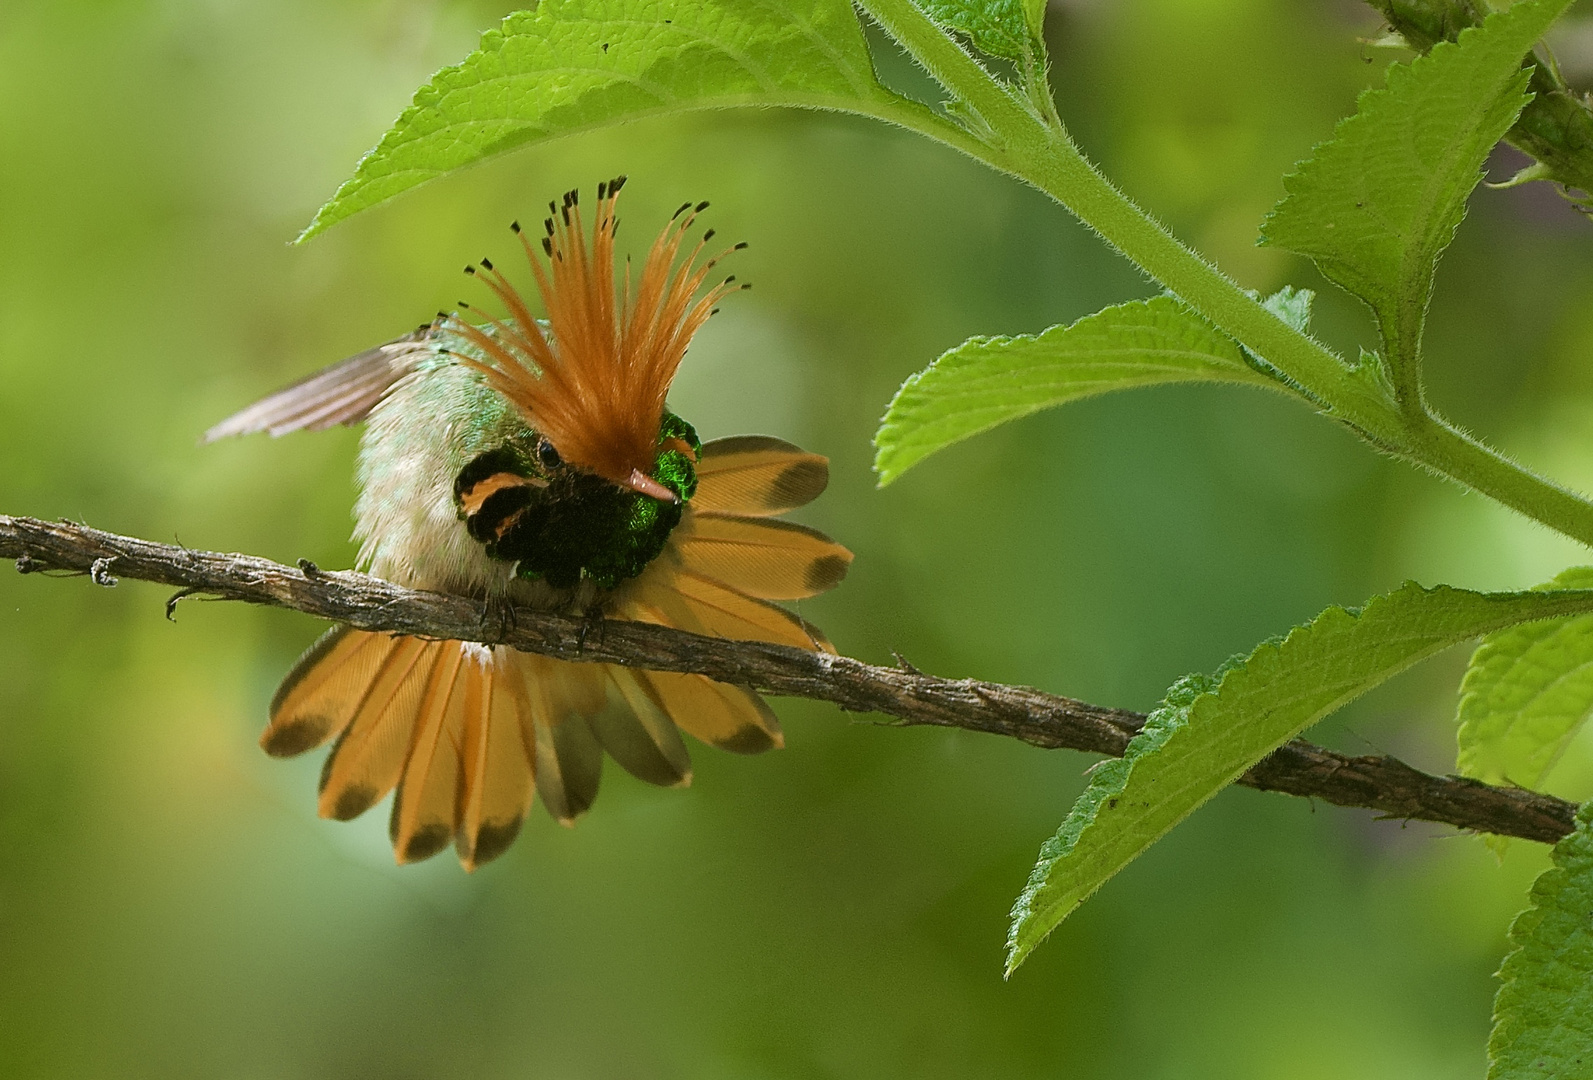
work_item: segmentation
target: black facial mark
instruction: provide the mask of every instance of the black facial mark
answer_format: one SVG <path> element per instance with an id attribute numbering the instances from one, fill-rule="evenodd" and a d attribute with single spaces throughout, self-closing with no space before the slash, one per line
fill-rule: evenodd
<path id="1" fill-rule="evenodd" d="M 525 486 L 500 488 L 485 499 L 475 514 L 468 518 L 466 523 L 468 531 L 473 538 L 482 543 L 497 541 L 514 517 L 533 502 L 535 493 L 532 488 Z"/>
<path id="2" fill-rule="evenodd" d="M 505 446 L 483 453 L 466 465 L 456 478 L 454 486 L 454 498 L 459 501 L 478 483 L 500 472 L 508 472 L 515 475 L 524 476 L 527 472 L 523 460 L 512 448 Z"/>

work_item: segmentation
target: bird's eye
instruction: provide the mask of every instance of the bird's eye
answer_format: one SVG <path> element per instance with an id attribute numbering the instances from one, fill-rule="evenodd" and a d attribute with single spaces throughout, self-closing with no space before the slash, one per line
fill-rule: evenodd
<path id="1" fill-rule="evenodd" d="M 539 442 L 537 449 L 538 460 L 543 468 L 547 470 L 557 469 L 562 463 L 562 459 L 549 440 L 544 439 Z"/>

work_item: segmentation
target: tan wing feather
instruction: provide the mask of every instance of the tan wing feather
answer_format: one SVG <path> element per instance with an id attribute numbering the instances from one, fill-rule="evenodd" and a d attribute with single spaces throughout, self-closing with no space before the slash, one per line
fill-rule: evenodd
<path id="1" fill-rule="evenodd" d="M 585 718 L 603 709 L 606 698 L 598 665 L 568 663 L 519 652 L 513 657 L 520 674 L 516 691 L 528 707 L 521 710 L 522 735 L 533 756 L 535 787 L 550 815 L 567 826 L 588 809 L 595 798 L 601 777 L 602 749 Z"/>
<path id="2" fill-rule="evenodd" d="M 511 682 L 518 676 L 511 649 L 497 646 L 466 685 L 465 726 L 462 757 L 463 781 L 455 844 L 462 865 L 469 871 L 503 853 L 516 837 L 533 800 L 533 765 L 522 736 L 524 696 L 515 691 Z"/>
<path id="3" fill-rule="evenodd" d="M 678 554 L 675 558 L 677 567 L 654 566 L 637 579 L 627 583 L 611 600 L 613 612 L 618 618 L 654 623 L 673 627 L 694 633 L 705 634 L 710 633 L 688 601 L 667 583 L 678 574 Z"/>
<path id="4" fill-rule="evenodd" d="M 755 692 L 743 687 L 718 683 L 701 675 L 647 671 L 644 676 L 668 715 L 685 731 L 705 743 L 738 753 L 756 753 L 784 745 L 783 733 L 773 712 Z"/>
<path id="5" fill-rule="evenodd" d="M 434 672 L 415 730 L 407 761 L 395 793 L 389 831 L 398 863 L 406 863 L 431 857 L 452 842 L 456 830 L 461 746 L 465 724 L 466 684 L 480 675 L 469 670 L 462 643 L 450 642 Z"/>
<path id="6" fill-rule="evenodd" d="M 355 714 L 328 757 L 323 769 L 319 805 L 320 816 L 346 820 L 357 817 L 396 786 L 410 745 L 410 737 L 432 678 L 432 670 L 443 656 L 445 642 L 428 642 L 402 636 L 380 666 Z"/>
<path id="7" fill-rule="evenodd" d="M 777 605 L 745 595 L 718 581 L 681 569 L 661 565 L 656 572 L 643 573 L 616 603 L 617 610 L 623 616 L 670 625 L 696 633 L 745 640 L 759 640 L 801 648 L 834 652 L 833 647 L 817 628 Z"/>
<path id="8" fill-rule="evenodd" d="M 690 784 L 691 770 L 689 755 L 676 727 L 648 686 L 635 671 L 619 666 L 603 665 L 610 696 L 607 706 L 589 719 L 592 731 L 608 753 L 624 768 L 639 779 L 662 786 L 682 786 Z"/>
<path id="9" fill-rule="evenodd" d="M 321 636 L 300 658 L 284 678 L 269 707 L 269 723 L 260 740 L 262 748 L 272 756 L 287 757 L 312 749 L 345 729 L 363 699 L 378 668 L 397 646 L 397 638 L 336 626 Z"/>
<path id="10" fill-rule="evenodd" d="M 813 501 L 828 484 L 828 458 L 804 451 L 785 441 L 766 436 L 738 436 L 703 443 L 696 468 L 699 486 L 690 504 L 701 511 L 758 516 L 776 515 Z"/>
<path id="11" fill-rule="evenodd" d="M 687 511 L 669 540 L 678 549 L 684 568 L 715 579 L 740 592 L 765 600 L 791 600 L 805 598 L 832 588 L 843 579 L 852 560 L 851 552 L 819 531 L 790 522 Z"/>
<path id="12" fill-rule="evenodd" d="M 225 437 L 266 431 L 273 437 L 297 430 L 320 430 L 339 424 L 349 425 L 361 421 L 399 379 L 415 369 L 432 351 L 428 343 L 429 327 L 365 351 L 319 371 L 255 403 L 212 427 L 201 437 L 204 444 Z"/>

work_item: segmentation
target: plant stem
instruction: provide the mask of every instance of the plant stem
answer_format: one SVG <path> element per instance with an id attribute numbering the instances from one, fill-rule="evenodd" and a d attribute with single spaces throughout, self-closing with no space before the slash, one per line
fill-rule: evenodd
<path id="1" fill-rule="evenodd" d="M 1404 452 L 1402 456 L 1431 470 L 1452 479 L 1570 537 L 1593 547 L 1593 505 L 1586 499 L 1546 479 L 1537 476 L 1434 416 L 1426 416 L 1414 435 L 1417 450 Z"/>
<path id="2" fill-rule="evenodd" d="M 1314 406 L 1347 425 L 1378 448 L 1465 485 L 1589 546 L 1593 546 L 1593 503 L 1527 471 L 1422 410 L 1402 408 L 1382 382 L 1349 365 L 1322 344 L 1286 324 L 1118 191 L 1083 155 L 1065 131 L 1045 125 L 910 0 L 862 0 L 865 10 L 965 107 L 980 115 L 995 135 L 990 141 L 975 141 L 934 112 L 885 107 L 874 115 L 948 142 L 986 164 L 1044 190 L 1110 244 L 1216 326 L 1292 380 Z"/>

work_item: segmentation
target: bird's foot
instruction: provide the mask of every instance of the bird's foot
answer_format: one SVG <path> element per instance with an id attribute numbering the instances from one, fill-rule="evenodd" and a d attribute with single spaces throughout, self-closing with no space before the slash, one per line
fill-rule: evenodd
<path id="1" fill-rule="evenodd" d="M 502 644 L 507 637 L 517 626 L 515 615 L 515 606 L 509 598 L 500 595 L 486 597 L 484 604 L 481 622 L 484 642 L 491 644 Z"/>

